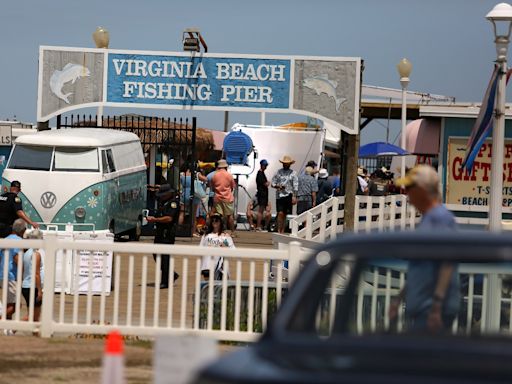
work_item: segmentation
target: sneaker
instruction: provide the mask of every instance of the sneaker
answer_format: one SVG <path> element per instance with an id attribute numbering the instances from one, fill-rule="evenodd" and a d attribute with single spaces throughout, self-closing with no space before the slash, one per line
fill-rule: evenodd
<path id="1" fill-rule="evenodd" d="M 11 329 L 4 329 L 3 333 L 4 333 L 5 336 L 13 336 L 15 335 L 15 331 Z"/>

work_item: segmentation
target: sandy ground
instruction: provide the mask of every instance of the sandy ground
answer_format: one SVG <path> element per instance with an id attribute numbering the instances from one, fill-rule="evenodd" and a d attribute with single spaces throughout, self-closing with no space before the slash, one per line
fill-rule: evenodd
<path id="1" fill-rule="evenodd" d="M 0 340 L 0 384 L 6 384 L 21 383 L 25 384 L 54 383 L 87 384 L 100 382 L 104 340 L 96 338 L 89 338 L 63 337 L 47 339 L 31 336 L 16 335 L 9 337 L 1 335 Z M 125 373 L 127 384 L 148 383 L 153 383 L 153 347 L 152 342 L 139 340 L 126 340 L 125 345 Z M 230 345 L 219 345 L 219 353 L 225 353 L 237 348 Z"/>
<path id="2" fill-rule="evenodd" d="M 22 383 L 26 384 L 45 383 L 71 383 L 75 384 L 100 383 L 101 368 L 104 345 L 104 340 L 98 339 L 57 338 L 43 339 L 38 337 L 17 335 L 12 337 L 0 336 L 0 383 Z M 152 343 L 145 341 L 127 341 L 125 345 L 125 357 L 126 377 L 128 383 L 151 383 L 153 379 L 152 366 L 153 354 Z"/>

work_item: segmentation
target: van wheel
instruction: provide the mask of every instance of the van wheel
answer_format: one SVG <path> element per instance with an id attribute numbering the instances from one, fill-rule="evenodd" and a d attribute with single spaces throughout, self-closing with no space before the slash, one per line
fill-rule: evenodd
<path id="1" fill-rule="evenodd" d="M 135 228 L 131 229 L 129 233 L 129 237 L 130 241 L 139 241 L 141 236 L 142 230 L 142 217 L 139 216 L 139 217 L 137 220 Z"/>

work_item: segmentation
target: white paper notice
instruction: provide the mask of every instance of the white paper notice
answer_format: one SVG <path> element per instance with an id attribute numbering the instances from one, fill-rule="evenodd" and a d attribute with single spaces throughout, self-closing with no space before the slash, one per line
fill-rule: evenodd
<path id="1" fill-rule="evenodd" d="M 196 376 L 199 370 L 216 359 L 218 356 L 217 340 L 202 337 L 192 336 L 160 336 L 156 338 L 154 350 L 154 384 L 189 384 Z"/>

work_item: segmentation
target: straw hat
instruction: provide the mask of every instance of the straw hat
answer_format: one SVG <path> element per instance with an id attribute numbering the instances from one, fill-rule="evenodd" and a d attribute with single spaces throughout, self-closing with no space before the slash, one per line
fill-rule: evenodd
<path id="1" fill-rule="evenodd" d="M 363 176 L 367 176 L 366 175 L 365 171 L 363 167 L 358 167 L 357 171 L 357 175 L 360 176 L 365 177 Z"/>
<path id="2" fill-rule="evenodd" d="M 279 161 L 284 164 L 294 164 L 295 162 L 296 161 L 292 159 L 291 156 L 287 155 L 284 155 Z"/>
<path id="3" fill-rule="evenodd" d="M 222 159 L 218 161 L 218 163 L 217 167 L 220 168 L 228 168 L 228 164 L 226 160 L 224 159 Z"/>

